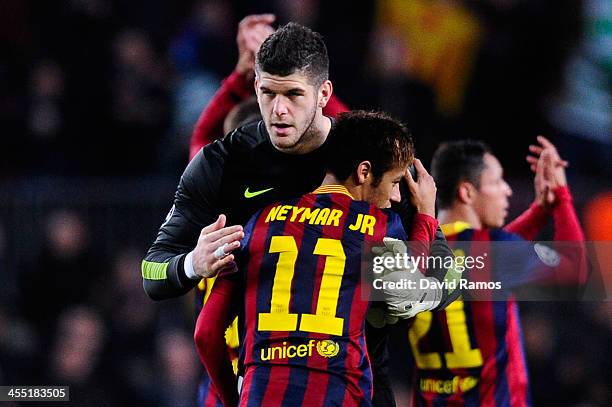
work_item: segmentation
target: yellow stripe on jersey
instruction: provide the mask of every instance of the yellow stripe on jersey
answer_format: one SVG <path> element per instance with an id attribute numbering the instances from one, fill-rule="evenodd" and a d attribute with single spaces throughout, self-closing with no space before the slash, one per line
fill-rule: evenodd
<path id="1" fill-rule="evenodd" d="M 355 199 L 352 195 L 348 190 L 347 188 L 341 185 L 331 184 L 327 185 L 323 185 L 314 190 L 312 193 L 317 194 L 338 193 L 343 194 L 348 196 L 352 199 Z"/>
<path id="2" fill-rule="evenodd" d="M 467 229 L 471 228 L 471 225 L 469 223 L 462 221 L 458 221 L 453 223 L 445 224 L 441 225 L 440 227 L 444 235 L 447 236 L 454 235 L 462 232 Z"/>
<path id="3" fill-rule="evenodd" d="M 232 323 L 227 329 L 225 333 L 226 345 L 233 349 L 237 349 L 239 346 L 238 321 L 238 318 L 235 318 Z M 204 291 L 203 304 L 205 304 L 209 297 L 213 287 L 216 277 L 210 278 L 204 278 L 199 282 L 198 287 L 199 291 Z M 233 356 L 232 361 L 233 371 L 237 376 L 238 364 L 238 358 Z"/>

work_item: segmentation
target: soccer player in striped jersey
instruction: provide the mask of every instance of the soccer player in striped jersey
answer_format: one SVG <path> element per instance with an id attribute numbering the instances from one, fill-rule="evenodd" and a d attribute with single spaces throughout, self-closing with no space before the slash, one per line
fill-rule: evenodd
<path id="1" fill-rule="evenodd" d="M 412 143 L 406 128 L 398 122 L 381 113 L 353 112 L 341 116 L 334 129 L 334 136 L 329 146 L 327 172 L 322 185 L 310 194 L 269 205 L 254 215 L 245 227 L 245 236 L 235 257 L 240 271 L 220 275 L 197 322 L 195 337 L 200 357 L 225 405 L 265 406 L 367 406 L 372 404 L 372 373 L 365 342 L 365 320 L 369 305 L 369 288 L 361 279 L 362 251 L 365 242 L 381 242 L 385 236 L 406 240 L 406 235 L 399 216 L 385 208 L 400 200 L 399 181 L 406 177 L 418 213 L 415 217 L 411 240 L 432 241 L 438 224 L 434 218 L 435 184 L 417 159 L 418 183 L 407 172 L 408 165 L 414 160 Z M 236 381 L 224 351 L 223 330 L 236 313 L 243 315 L 244 329 L 241 353 L 244 379 L 240 396 L 236 390 Z"/>
<path id="2" fill-rule="evenodd" d="M 416 364 L 413 400 L 414 406 L 531 406 L 528 385 L 528 378 L 519 320 L 518 308 L 514 297 L 495 301 L 468 301 L 464 292 L 465 301 L 457 300 L 443 310 L 418 314 L 409 331 L 409 338 Z M 567 186 L 564 167 L 567 163 L 561 160 L 553 144 L 543 137 L 538 137 L 540 145 L 529 147 L 534 156 L 527 157 L 535 174 L 536 201 L 524 214 L 502 229 L 508 210 L 508 198 L 513 193 L 503 178 L 503 170 L 499 162 L 486 145 L 475 141 L 462 141 L 447 143 L 439 147 L 432 162 L 432 174 L 438 186 L 439 219 L 448 241 L 471 241 L 470 255 L 475 256 L 488 251 L 487 242 L 533 240 L 543 227 L 548 217 L 552 215 L 555 229 L 554 236 L 555 241 L 583 241 L 584 237 L 572 203 L 572 198 Z M 489 272 L 511 284 L 514 277 L 524 283 L 525 277 L 540 278 L 544 275 L 534 270 L 541 262 L 533 250 L 520 256 L 525 270 L 499 271 L 507 263 L 509 252 L 488 261 Z M 587 276 L 584 262 L 576 261 L 579 267 L 568 268 L 572 276 L 564 282 L 580 283 Z M 585 254 L 578 248 L 576 260 Z"/>

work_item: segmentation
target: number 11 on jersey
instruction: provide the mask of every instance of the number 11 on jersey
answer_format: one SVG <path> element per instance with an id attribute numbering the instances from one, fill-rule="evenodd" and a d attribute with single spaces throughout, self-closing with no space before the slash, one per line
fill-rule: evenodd
<path id="1" fill-rule="evenodd" d="M 299 331 L 312 332 L 335 335 L 343 335 L 344 319 L 336 317 L 339 294 L 346 261 L 346 256 L 340 240 L 324 238 L 317 239 L 313 254 L 326 257 L 325 264 L 321 281 L 315 314 L 298 314 L 289 312 L 289 306 L 291 298 L 291 289 L 298 252 L 297 245 L 293 236 L 272 236 L 269 253 L 279 253 L 279 258 L 276 268 L 272 291 L 270 312 L 258 314 L 258 331 L 295 331 L 298 326 L 298 315 L 300 318 Z"/>

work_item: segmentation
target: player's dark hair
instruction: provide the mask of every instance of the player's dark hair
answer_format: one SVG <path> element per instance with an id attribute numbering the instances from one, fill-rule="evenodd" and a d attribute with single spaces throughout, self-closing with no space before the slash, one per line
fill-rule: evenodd
<path id="1" fill-rule="evenodd" d="M 253 96 L 241 102 L 232 109 L 228 114 L 225 120 L 227 123 L 227 129 L 232 130 L 252 122 L 261 120 L 262 118 L 256 97 Z"/>
<path id="2" fill-rule="evenodd" d="M 327 49 L 321 35 L 302 25 L 290 22 L 276 31 L 263 42 L 256 56 L 256 71 L 279 76 L 287 76 L 297 72 L 304 74 L 308 79 L 310 83 L 318 87 L 328 78 L 329 64 Z"/>
<path id="3" fill-rule="evenodd" d="M 479 189 L 481 174 L 485 166 L 484 159 L 484 155 L 491 152 L 489 146 L 483 142 L 472 140 L 459 140 L 461 141 L 446 142 L 439 146 L 432 159 L 431 169 L 431 173 L 436 183 L 437 189 L 437 199 L 439 208 L 444 209 L 450 208 L 454 203 L 458 188 L 460 183 L 466 181 L 471 183 Z"/>
<path id="4" fill-rule="evenodd" d="M 361 111 L 357 110 L 340 114 L 336 123 L 331 131 L 327 149 L 327 170 L 340 180 L 344 181 L 348 179 L 362 161 L 369 161 L 374 179 L 373 185 L 376 186 L 381 180 L 384 173 L 400 166 L 408 166 L 414 158 L 414 148 L 412 138 L 407 128 L 399 121 L 384 113 Z"/>

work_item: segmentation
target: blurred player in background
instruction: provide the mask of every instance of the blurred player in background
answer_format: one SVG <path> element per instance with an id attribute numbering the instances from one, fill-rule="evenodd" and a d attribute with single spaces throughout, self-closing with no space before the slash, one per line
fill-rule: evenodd
<path id="1" fill-rule="evenodd" d="M 457 406 L 461 405 L 520 406 L 530 405 L 528 378 L 516 300 L 511 297 L 506 300 L 492 301 L 456 301 L 444 310 L 419 314 L 410 328 L 409 337 L 416 364 L 413 405 L 424 406 Z M 554 241 L 584 241 L 584 236 L 576 215 L 565 175 L 565 162 L 560 158 L 554 145 L 540 135 L 538 145 L 529 147 L 534 155 L 527 158 L 535 175 L 535 201 L 525 213 L 502 229 L 507 214 L 511 189 L 503 178 L 503 170 L 499 162 L 486 145 L 476 141 L 461 141 L 443 144 L 437 149 L 432 162 L 432 173 L 438 185 L 439 220 L 449 241 L 469 241 L 476 242 L 534 240 L 551 215 L 555 226 Z M 571 277 L 574 283 L 582 283 L 587 273 L 582 260 L 575 259 Z M 507 252 L 499 261 L 510 260 Z M 511 270 L 519 279 L 521 270 Z M 472 244 L 472 254 L 479 250 Z M 535 279 L 538 273 L 528 270 Z M 531 252 L 521 257 L 536 256 Z M 578 257 L 585 254 L 578 249 Z"/>
<path id="2" fill-rule="evenodd" d="M 361 406 L 372 405 L 372 373 L 365 343 L 365 319 L 369 303 L 367 285 L 362 286 L 361 269 L 363 242 L 381 242 L 385 236 L 407 240 L 399 215 L 384 209 L 400 199 L 399 184 L 414 158 L 411 138 L 405 126 L 383 114 L 357 111 L 343 114 L 335 125 L 328 149 L 329 159 L 326 176 L 319 188 L 301 197 L 273 203 L 254 215 L 246 226 L 242 249 L 237 256 L 239 272 L 225 274 L 218 278 L 210 297 L 198 319 L 195 336 L 199 354 L 226 406 L 238 404 L 237 382 L 223 349 L 224 345 L 223 331 L 235 314 L 245 315 L 245 339 L 241 353 L 244 358 L 244 380 L 240 397 L 240 405 L 326 406 L 330 405 Z M 417 166 L 420 185 L 407 176 L 415 206 L 423 210 L 416 217 L 411 240 L 430 242 L 435 235 L 437 223 L 434 217 L 435 183 L 418 161 Z"/>

